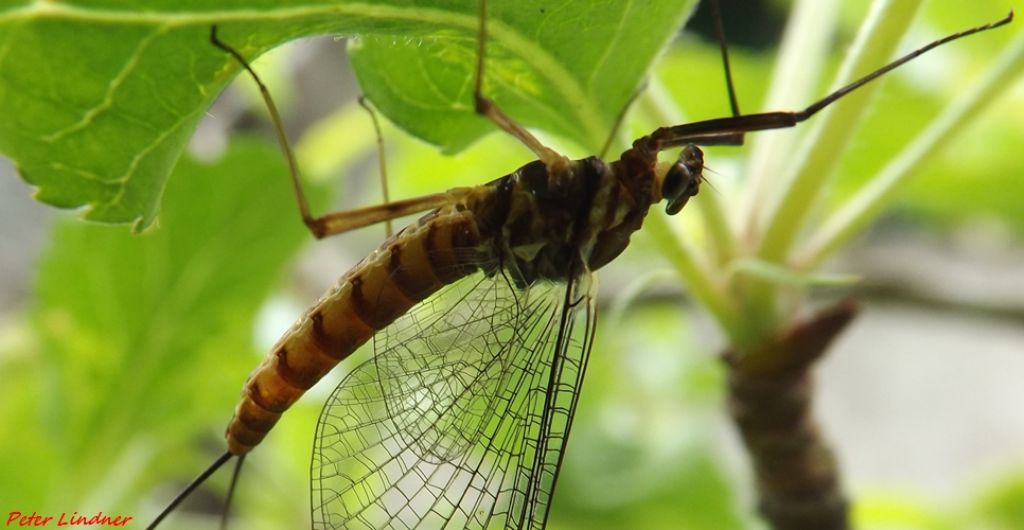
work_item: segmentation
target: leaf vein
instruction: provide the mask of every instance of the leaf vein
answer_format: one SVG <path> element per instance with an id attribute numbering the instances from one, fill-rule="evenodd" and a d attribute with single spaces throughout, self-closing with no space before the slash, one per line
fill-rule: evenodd
<path id="1" fill-rule="evenodd" d="M 312 18 L 320 20 L 331 17 L 352 16 L 356 17 L 413 21 L 456 28 L 473 32 L 477 29 L 478 19 L 475 15 L 438 9 L 401 7 L 359 3 L 332 5 L 304 5 L 283 7 L 272 10 L 225 10 L 169 12 L 151 11 L 139 12 L 91 8 L 46 2 L 38 2 L 27 6 L 22 6 L 0 12 L 0 24 L 37 18 L 60 18 L 109 23 L 160 25 L 166 28 L 182 26 L 210 25 L 215 23 L 242 22 Z M 557 59 L 527 36 L 497 20 L 489 23 L 489 35 L 510 51 L 532 63 L 537 72 L 547 77 L 551 83 L 568 100 L 580 103 L 563 110 L 574 113 L 573 122 L 577 124 L 594 147 L 602 141 L 605 127 L 600 113 L 578 79 Z"/>
<path id="2" fill-rule="evenodd" d="M 627 20 L 632 20 L 627 16 L 634 6 L 634 0 L 628 0 L 620 5 L 624 7 L 617 18 L 618 22 L 614 33 L 608 42 L 598 60 L 590 70 L 590 73 L 586 81 L 586 87 L 593 87 L 595 78 L 600 74 L 611 55 L 613 50 L 617 49 L 616 45 L 621 38 L 626 25 Z"/>
<path id="3" fill-rule="evenodd" d="M 121 69 L 108 85 L 107 89 L 101 101 L 96 105 L 84 113 L 82 117 L 74 124 L 44 136 L 40 139 L 48 143 L 54 143 L 89 126 L 99 115 L 113 107 L 115 95 L 138 65 L 141 58 L 154 40 L 168 30 L 168 26 L 164 25 L 159 27 L 153 32 L 141 40 L 139 44 L 125 62 Z"/>

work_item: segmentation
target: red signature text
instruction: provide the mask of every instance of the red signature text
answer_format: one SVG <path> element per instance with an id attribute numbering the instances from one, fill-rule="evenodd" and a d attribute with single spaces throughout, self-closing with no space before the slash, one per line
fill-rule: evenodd
<path id="1" fill-rule="evenodd" d="M 63 527 L 77 527 L 100 526 L 121 527 L 126 525 L 134 518 L 130 516 L 111 516 L 99 511 L 95 514 L 85 515 L 74 512 L 70 514 L 63 512 L 57 515 L 41 514 L 34 511 L 28 514 L 18 511 L 10 511 L 6 521 L 6 527 L 44 527 L 48 526 Z"/>

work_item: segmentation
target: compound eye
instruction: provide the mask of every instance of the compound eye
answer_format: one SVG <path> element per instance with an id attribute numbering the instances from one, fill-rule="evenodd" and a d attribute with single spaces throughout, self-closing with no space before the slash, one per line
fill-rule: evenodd
<path id="1" fill-rule="evenodd" d="M 662 195 L 667 201 L 666 214 L 673 215 L 678 213 L 685 205 L 690 197 L 697 194 L 700 175 L 695 175 L 683 162 L 676 162 L 670 169 L 663 180 Z"/>
<path id="2" fill-rule="evenodd" d="M 697 195 L 702 178 L 703 168 L 703 152 L 695 144 L 688 144 L 679 155 L 679 159 L 669 170 L 664 178 L 662 186 L 662 197 L 667 200 L 666 213 L 673 215 L 679 212 L 685 205 L 690 197 Z"/>
<path id="3" fill-rule="evenodd" d="M 689 180 L 689 172 L 685 166 L 676 161 L 671 167 L 665 176 L 662 185 L 662 197 L 670 201 L 676 198 L 680 193 L 686 180 Z"/>
<path id="4" fill-rule="evenodd" d="M 678 161 L 677 163 L 673 164 L 662 183 L 662 195 L 669 204 L 665 208 L 665 212 L 670 215 L 676 215 L 682 209 L 689 197 L 686 191 L 689 183 L 693 178 L 688 168 Z"/>

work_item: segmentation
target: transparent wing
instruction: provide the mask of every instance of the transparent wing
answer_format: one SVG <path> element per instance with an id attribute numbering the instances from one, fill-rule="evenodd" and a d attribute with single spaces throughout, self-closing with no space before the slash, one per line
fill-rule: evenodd
<path id="1" fill-rule="evenodd" d="M 319 420 L 312 462 L 312 507 L 314 528 L 377 529 L 543 528 L 583 378 L 595 319 L 588 292 L 590 282 L 544 283 L 519 289 L 501 273 L 489 277 L 480 272 L 445 288 L 374 336 L 375 356 L 346 376 L 327 402 Z"/>

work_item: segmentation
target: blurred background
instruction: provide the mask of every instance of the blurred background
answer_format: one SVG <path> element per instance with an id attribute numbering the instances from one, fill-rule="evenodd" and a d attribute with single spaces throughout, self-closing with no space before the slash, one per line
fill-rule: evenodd
<path id="1" fill-rule="evenodd" d="M 32 201 L 30 188 L 0 159 L 0 372 L 6 391 L 0 419 L 1 500 L 6 511 L 123 513 L 148 522 L 172 495 L 223 450 L 222 434 L 245 376 L 296 316 L 383 238 L 381 226 L 315 243 L 302 227 L 261 105 L 249 79 L 239 78 L 208 113 L 169 184 L 158 226 L 133 237 L 126 226 L 96 226 Z M 817 415 L 828 438 L 834 443 L 861 529 L 1024 529 L 1024 161 L 1024 83 L 1018 82 L 965 125 L 950 149 L 917 169 L 917 176 L 871 227 L 829 262 L 828 271 L 858 276 L 858 283 L 812 291 L 811 300 L 852 295 L 864 302 L 863 313 L 831 351 L 818 372 Z M 723 336 L 669 269 L 652 240 L 640 234 L 623 257 L 600 272 L 602 320 L 552 515 L 551 528 L 757 529 L 751 472 L 724 410 Z M 257 65 L 282 109 L 320 212 L 380 202 L 374 139 L 369 119 L 353 102 L 359 89 L 345 61 L 344 41 L 326 37 L 290 44 L 262 57 Z M 845 158 L 831 201 L 840 202 L 962 91 L 1022 29 L 1019 24 L 942 49 L 889 77 Z M 247 462 L 234 508 L 239 528 L 300 528 L 309 520 L 308 471 L 314 425 L 323 401 L 344 374 L 334 374 L 305 396 Z M 699 13 L 668 49 L 626 124 L 634 137 L 650 131 L 668 104 L 688 119 L 719 117 L 729 112 L 716 48 L 705 13 Z M 385 137 L 392 195 L 397 198 L 490 181 L 529 160 L 529 152 L 500 134 L 492 134 L 456 156 L 446 156 L 385 123 Z M 723 1 L 737 87 L 745 111 L 769 110 L 762 107 L 788 14 L 788 1 Z M 980 3 L 927 2 L 899 49 L 907 50 L 948 33 L 1004 15 L 1009 3 L 988 0 Z M 221 472 L 165 528 L 215 528 L 229 473 Z M 708 151 L 709 182 L 724 199 L 742 180 L 747 148 L 718 148 Z M 821 75 L 822 94 L 868 8 L 865 1 L 843 2 L 839 27 Z"/>

